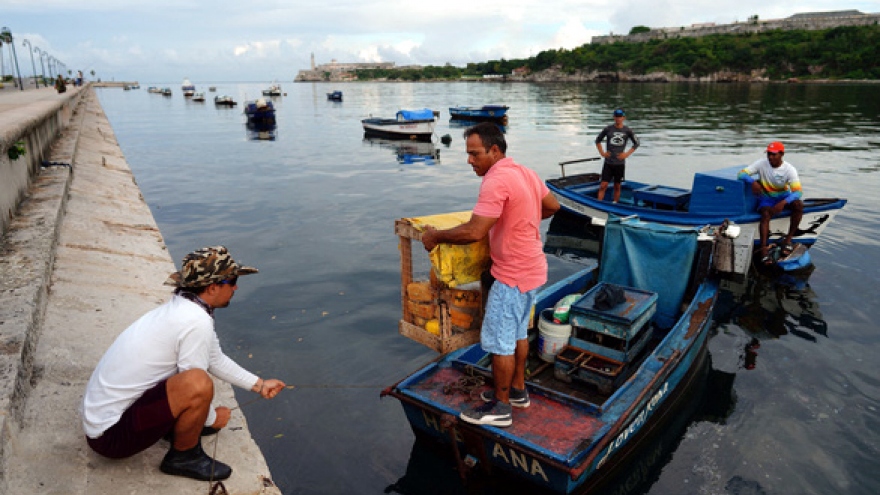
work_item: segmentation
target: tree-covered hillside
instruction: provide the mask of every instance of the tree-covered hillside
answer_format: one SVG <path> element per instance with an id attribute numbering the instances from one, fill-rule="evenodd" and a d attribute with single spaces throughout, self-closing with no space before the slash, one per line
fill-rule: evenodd
<path id="1" fill-rule="evenodd" d="M 756 33 L 675 38 L 638 43 L 587 44 L 574 49 L 546 50 L 529 59 L 499 60 L 468 64 L 466 68 L 429 66 L 421 70 L 405 69 L 394 71 L 357 71 L 358 80 L 383 78 L 405 80 L 454 79 L 495 74 L 510 75 L 514 69 L 526 67 L 532 74 L 557 67 L 567 74 L 582 72 L 624 72 L 635 75 L 664 72 L 686 77 L 700 77 L 719 72 L 750 74 L 754 71 L 761 71 L 772 80 L 783 80 L 791 78 L 813 79 L 880 79 L 880 25 L 839 27 L 825 30 L 780 30 Z"/>

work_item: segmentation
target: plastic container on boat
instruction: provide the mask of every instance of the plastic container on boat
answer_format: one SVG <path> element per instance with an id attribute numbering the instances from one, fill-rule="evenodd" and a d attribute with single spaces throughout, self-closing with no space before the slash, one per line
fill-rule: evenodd
<path id="1" fill-rule="evenodd" d="M 558 324 L 553 322 L 553 308 L 548 308 L 541 312 L 538 324 L 538 328 L 539 332 L 537 346 L 539 357 L 546 362 L 553 362 L 557 354 L 566 346 L 571 335 L 572 329 L 571 324 Z"/>

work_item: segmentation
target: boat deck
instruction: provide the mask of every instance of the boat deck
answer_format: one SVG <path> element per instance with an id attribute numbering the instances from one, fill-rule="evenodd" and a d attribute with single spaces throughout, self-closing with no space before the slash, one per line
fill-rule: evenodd
<path id="1" fill-rule="evenodd" d="M 519 443 L 530 445 L 537 450 L 544 450 L 562 459 L 571 459 L 590 445 L 606 424 L 585 404 L 579 404 L 575 401 L 556 398 L 550 394 L 542 395 L 530 386 L 531 407 L 525 408 L 513 408 L 514 421 L 512 426 L 503 429 L 503 433 L 517 438 Z M 475 377 L 468 373 L 468 369 L 455 366 L 447 367 L 438 366 L 415 383 L 403 388 L 423 401 L 457 413 L 482 403 L 480 396 L 481 392 L 492 389 L 489 385 L 482 384 L 463 391 L 460 384 L 473 383 Z M 561 383 L 553 379 L 552 365 L 542 371 L 539 379 Z M 529 383 L 539 383 L 531 379 Z"/>

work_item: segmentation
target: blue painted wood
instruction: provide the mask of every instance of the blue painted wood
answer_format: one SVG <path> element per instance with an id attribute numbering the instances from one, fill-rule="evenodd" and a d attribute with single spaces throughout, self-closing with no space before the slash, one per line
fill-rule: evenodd
<path id="1" fill-rule="evenodd" d="M 695 295 L 672 328 L 652 341 L 650 351 L 640 360 L 632 363 L 631 376 L 622 383 L 616 383 L 609 393 L 590 395 L 569 393 L 544 381 L 526 380 L 532 403 L 529 408 L 514 410 L 514 424 L 508 428 L 470 425 L 456 419 L 463 408 L 473 406 L 481 388 L 466 394 L 445 391 L 449 383 L 475 376 L 490 377 L 490 356 L 476 344 L 445 355 L 423 367 L 390 389 L 388 393 L 401 401 L 407 418 L 414 431 L 448 444 L 456 443 L 460 452 L 467 453 L 491 463 L 493 467 L 559 493 L 571 493 L 587 486 L 596 475 L 627 456 L 640 437 L 675 398 L 680 386 L 695 375 L 694 366 L 705 358 L 705 347 L 712 311 L 718 295 L 718 282 L 707 277 L 699 283 Z M 580 291 L 596 276 L 596 267 L 592 266 L 540 291 L 534 314 L 554 305 L 563 296 Z"/>

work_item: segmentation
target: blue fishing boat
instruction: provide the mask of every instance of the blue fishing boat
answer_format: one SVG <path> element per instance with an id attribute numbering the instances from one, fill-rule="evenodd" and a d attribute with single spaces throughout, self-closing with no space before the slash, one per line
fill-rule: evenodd
<path id="1" fill-rule="evenodd" d="M 480 106 L 458 106 L 449 108 L 451 119 L 464 120 L 474 120 L 478 121 L 487 120 L 502 120 L 506 118 L 506 114 L 509 107 L 505 105 L 494 105 L 493 104 Z"/>
<path id="2" fill-rule="evenodd" d="M 258 99 L 259 100 L 247 102 L 244 109 L 244 112 L 247 117 L 248 124 L 265 125 L 273 125 L 276 123 L 274 106 L 272 102 L 262 98 Z"/>
<path id="3" fill-rule="evenodd" d="M 491 356 L 474 343 L 443 355 L 382 392 L 398 399 L 415 434 L 448 446 L 462 472 L 474 467 L 510 473 L 537 486 L 560 493 L 580 492 L 595 486 L 632 454 L 652 429 L 664 419 L 687 385 L 693 381 L 707 356 L 706 341 L 719 284 L 711 268 L 715 237 L 700 234 L 696 229 L 671 227 L 632 218 L 608 220 L 600 261 L 542 289 L 535 304 L 526 384 L 532 404 L 527 408 L 513 410 L 513 424 L 506 428 L 472 424 L 459 420 L 459 412 L 478 403 L 482 392 L 491 389 Z M 548 361 L 545 336 L 542 329 L 558 301 L 571 294 L 578 294 L 569 312 L 570 337 Z M 601 294 L 614 288 L 623 293 L 622 301 L 607 308 L 597 304 Z"/>
<path id="4" fill-rule="evenodd" d="M 327 98 L 329 99 L 327 100 L 340 102 L 343 101 L 343 95 L 342 91 L 336 90 L 329 93 L 327 93 Z"/>
<path id="5" fill-rule="evenodd" d="M 436 115 L 434 111 L 427 108 L 422 109 L 404 110 L 397 111 L 396 118 L 369 118 L 361 120 L 366 137 L 381 137 L 391 139 L 407 139 L 417 141 L 431 141 L 436 123 Z"/>
<path id="6" fill-rule="evenodd" d="M 685 227 L 719 226 L 726 222 L 733 222 L 745 231 L 750 231 L 755 242 L 759 241 L 758 228 L 760 216 L 756 209 L 758 199 L 744 182 L 737 179 L 737 174 L 744 166 L 729 167 L 695 174 L 691 189 L 686 189 L 626 180 L 621 185 L 621 195 L 618 203 L 612 203 L 610 185 L 604 202 L 597 199 L 600 182 L 599 174 L 589 173 L 566 176 L 564 167 L 568 164 L 599 159 L 598 158 L 561 162 L 562 174 L 559 178 L 547 180 L 546 184 L 564 209 L 599 223 L 603 222 L 611 215 L 622 217 L 636 215 L 645 221 Z M 804 212 L 793 242 L 812 246 L 837 213 L 843 208 L 848 200 L 835 198 L 803 198 Z M 785 211 L 770 221 L 770 241 L 780 240 L 788 233 L 790 212 Z"/>

